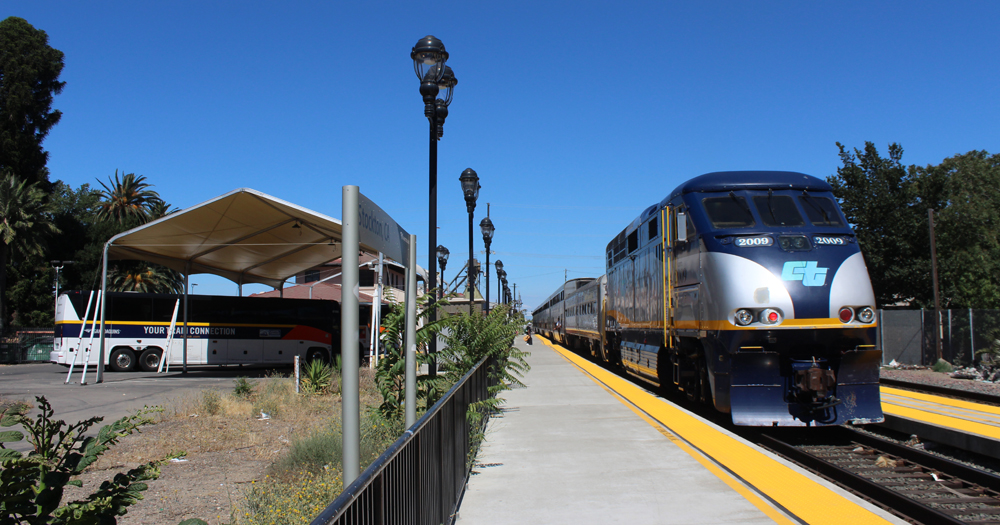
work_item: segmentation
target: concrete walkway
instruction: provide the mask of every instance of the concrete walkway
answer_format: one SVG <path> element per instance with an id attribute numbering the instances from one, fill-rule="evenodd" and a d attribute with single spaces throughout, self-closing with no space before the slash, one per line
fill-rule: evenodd
<path id="1" fill-rule="evenodd" d="M 528 361 L 532 368 L 523 381 L 529 386 L 501 394 L 506 400 L 505 414 L 490 421 L 485 442 L 459 511 L 458 524 L 582 523 L 587 524 L 690 524 L 775 523 L 769 517 L 678 446 L 556 352 L 536 338 L 531 348 L 518 339 L 518 345 L 533 352 Z"/>

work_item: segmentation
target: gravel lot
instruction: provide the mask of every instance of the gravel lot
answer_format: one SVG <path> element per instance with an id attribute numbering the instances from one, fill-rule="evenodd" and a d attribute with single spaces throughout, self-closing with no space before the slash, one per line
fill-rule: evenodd
<path id="1" fill-rule="evenodd" d="M 967 391 L 976 392 L 1000 396 L 1000 384 L 966 379 L 955 379 L 944 373 L 935 372 L 929 369 L 887 369 L 881 369 L 881 377 L 883 378 L 944 387 Z"/>

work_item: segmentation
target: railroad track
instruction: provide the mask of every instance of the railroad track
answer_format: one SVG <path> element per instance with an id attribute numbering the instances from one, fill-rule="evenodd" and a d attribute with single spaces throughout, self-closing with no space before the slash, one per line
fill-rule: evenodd
<path id="1" fill-rule="evenodd" d="M 908 447 L 879 439 L 844 427 L 819 436 L 796 435 L 796 444 L 791 444 L 771 434 L 760 434 L 758 443 L 796 462 L 882 506 L 912 521 L 926 525 L 950 524 L 1000 524 L 1000 477 L 977 469 Z"/>
<path id="2" fill-rule="evenodd" d="M 920 383 L 916 383 L 884 378 L 880 378 L 880 384 L 882 385 L 910 390 L 951 397 L 955 398 L 1000 406 L 1000 396 L 945 387 Z"/>

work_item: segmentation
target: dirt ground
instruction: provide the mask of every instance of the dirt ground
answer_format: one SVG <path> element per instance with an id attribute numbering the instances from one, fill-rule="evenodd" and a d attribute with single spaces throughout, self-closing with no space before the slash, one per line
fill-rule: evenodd
<path id="1" fill-rule="evenodd" d="M 144 492 L 144 499 L 129 508 L 128 513 L 117 520 L 120 525 L 151 525 L 176 524 L 188 518 L 200 518 L 212 525 L 234 523 L 233 513 L 237 510 L 249 483 L 262 480 L 272 462 L 286 451 L 296 430 L 293 424 L 274 420 L 262 421 L 251 419 L 245 429 L 225 429 L 241 432 L 247 439 L 248 444 L 229 450 L 213 450 L 212 446 L 187 448 L 184 458 L 164 464 L 158 479 L 148 482 L 148 490 Z M 202 429 L 192 430 L 193 422 L 167 422 L 143 428 L 142 433 L 126 438 L 92 469 L 83 475 L 84 487 L 76 490 L 89 495 L 103 481 L 153 458 L 153 454 L 166 449 L 163 445 L 174 440 L 180 432 L 203 435 Z"/>

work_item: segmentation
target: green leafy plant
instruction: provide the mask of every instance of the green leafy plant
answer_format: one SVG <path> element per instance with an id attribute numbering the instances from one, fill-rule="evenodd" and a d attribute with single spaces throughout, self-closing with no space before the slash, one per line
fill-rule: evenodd
<path id="1" fill-rule="evenodd" d="M 302 390 L 305 394 L 326 394 L 332 391 L 334 383 L 334 379 L 333 368 L 325 363 L 321 360 L 315 360 L 308 363 L 303 369 L 303 375 L 301 380 Z"/>
<path id="2" fill-rule="evenodd" d="M 248 380 L 248 377 L 236 377 L 234 381 L 234 386 L 233 395 L 238 398 L 243 399 L 248 399 L 253 395 L 255 383 Z"/>
<path id="3" fill-rule="evenodd" d="M 461 314 L 456 316 L 451 326 L 451 333 L 445 337 L 446 347 L 441 353 L 439 360 L 439 376 L 449 377 L 452 382 L 456 381 L 472 369 L 483 357 L 491 357 L 495 359 L 495 365 L 489 374 L 495 381 L 495 385 L 489 390 L 492 397 L 502 391 L 517 386 L 524 387 L 520 379 L 530 368 L 525 358 L 531 354 L 518 348 L 513 343 L 523 324 L 519 316 L 512 316 L 508 307 L 501 305 L 492 309 L 487 316 Z"/>
<path id="4" fill-rule="evenodd" d="M 403 420 L 405 393 L 405 303 L 395 303 L 390 309 L 380 325 L 385 329 L 380 335 L 380 340 L 385 350 L 384 355 L 379 359 L 375 369 L 375 380 L 383 401 L 377 408 L 382 417 L 389 421 Z M 415 336 L 417 365 L 429 364 L 433 358 L 426 352 L 421 350 L 426 349 L 429 341 L 454 321 L 455 317 L 447 317 L 431 322 L 427 319 L 433 310 L 448 304 L 446 299 L 433 302 L 433 293 L 421 296 L 417 300 L 417 324 L 423 319 L 424 325 L 416 330 Z M 432 405 L 439 396 L 442 383 L 427 376 L 422 376 L 417 379 L 417 405 L 425 408 Z"/>
<path id="5" fill-rule="evenodd" d="M 61 420 L 53 419 L 54 411 L 44 396 L 36 397 L 40 413 L 33 419 L 27 416 L 25 411 L 8 410 L 0 414 L 0 427 L 22 426 L 25 431 L 9 430 L 0 432 L 0 499 L 0 525 L 17 524 L 114 524 L 117 517 L 125 514 L 129 506 L 140 500 L 147 486 L 144 482 L 158 477 L 161 461 L 149 462 L 102 483 L 97 490 L 86 498 L 63 504 L 63 492 L 67 485 L 81 487 L 83 482 L 74 479 L 113 445 L 153 420 L 148 415 L 162 409 L 146 407 L 99 429 L 96 437 L 85 435 L 88 430 L 104 418 L 96 417 L 70 425 Z M 26 455 L 8 448 L 3 444 L 23 441 L 25 437 L 35 449 Z"/>

